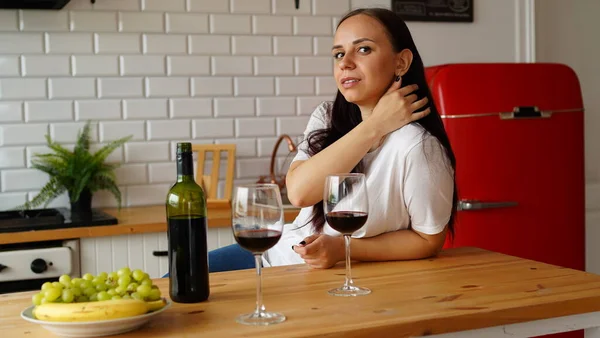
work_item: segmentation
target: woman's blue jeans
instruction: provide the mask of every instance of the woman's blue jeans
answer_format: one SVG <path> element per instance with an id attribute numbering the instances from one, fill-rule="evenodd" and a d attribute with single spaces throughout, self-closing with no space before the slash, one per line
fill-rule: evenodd
<path id="1" fill-rule="evenodd" d="M 209 268 L 209 272 L 216 272 L 237 270 L 255 268 L 255 260 L 253 254 L 243 249 L 237 244 L 231 244 L 231 245 L 213 250 L 208 253 Z M 168 273 L 162 277 L 169 277 Z"/>

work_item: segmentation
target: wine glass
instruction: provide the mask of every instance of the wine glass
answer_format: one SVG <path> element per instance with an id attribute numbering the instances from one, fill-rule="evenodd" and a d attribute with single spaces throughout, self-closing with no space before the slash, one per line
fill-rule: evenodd
<path id="1" fill-rule="evenodd" d="M 283 226 L 283 207 L 279 187 L 275 184 L 251 184 L 236 187 L 232 210 L 233 232 L 235 239 L 240 246 L 254 255 L 257 275 L 257 295 L 256 308 L 254 312 L 237 316 L 236 322 L 249 325 L 269 325 L 283 322 L 286 318 L 282 313 L 266 312 L 262 299 L 262 281 L 261 274 L 262 254 L 276 244 L 281 237 Z"/>
<path id="2" fill-rule="evenodd" d="M 330 295 L 339 296 L 356 296 L 370 294 L 371 290 L 367 288 L 355 286 L 351 276 L 350 251 L 350 243 L 351 235 L 366 223 L 368 216 L 368 201 L 365 175 L 361 173 L 351 173 L 347 174 L 339 174 L 327 176 L 324 189 L 324 209 L 326 220 L 331 228 L 343 234 L 345 241 L 346 275 L 344 286 L 327 291 Z"/>

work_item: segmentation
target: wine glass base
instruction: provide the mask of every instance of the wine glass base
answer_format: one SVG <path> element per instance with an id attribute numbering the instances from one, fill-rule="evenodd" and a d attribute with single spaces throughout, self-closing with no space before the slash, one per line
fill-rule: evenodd
<path id="1" fill-rule="evenodd" d="M 245 314 L 241 315 L 236 318 L 236 322 L 247 325 L 263 326 L 281 323 L 287 319 L 283 314 L 271 312 L 262 312 L 258 313 L 254 312 L 255 313 Z"/>
<path id="2" fill-rule="evenodd" d="M 367 295 L 371 293 L 371 290 L 367 288 L 354 286 L 347 286 L 343 286 L 335 289 L 328 290 L 328 294 L 335 296 L 349 297 Z"/>

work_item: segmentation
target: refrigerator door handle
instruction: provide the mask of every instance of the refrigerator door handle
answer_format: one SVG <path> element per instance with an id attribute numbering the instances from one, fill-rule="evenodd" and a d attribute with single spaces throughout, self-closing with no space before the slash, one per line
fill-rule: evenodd
<path id="1" fill-rule="evenodd" d="M 504 120 L 507 119 L 542 118 L 550 118 L 552 115 L 552 111 L 542 111 L 536 106 L 522 106 L 518 107 L 514 107 L 513 111 L 508 113 L 500 113 L 500 118 Z"/>
<path id="2" fill-rule="evenodd" d="M 474 210 L 479 210 L 496 208 L 500 208 L 513 207 L 518 205 L 518 203 L 513 201 L 501 202 L 483 202 L 475 200 L 461 200 L 458 204 L 458 210 L 463 210 L 467 211 Z"/>

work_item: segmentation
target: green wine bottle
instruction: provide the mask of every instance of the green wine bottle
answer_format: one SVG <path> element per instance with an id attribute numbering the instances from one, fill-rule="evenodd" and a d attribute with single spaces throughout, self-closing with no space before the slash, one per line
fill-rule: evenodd
<path id="1" fill-rule="evenodd" d="M 207 223 L 206 219 L 207 211 L 204 191 L 195 181 L 193 175 L 193 163 L 191 143 L 177 143 L 177 181 L 169 190 L 166 201 L 166 213 L 168 228 L 168 246 L 170 297 L 173 301 L 183 303 L 193 303 L 205 301 L 209 296 L 209 279 L 207 241 Z"/>

